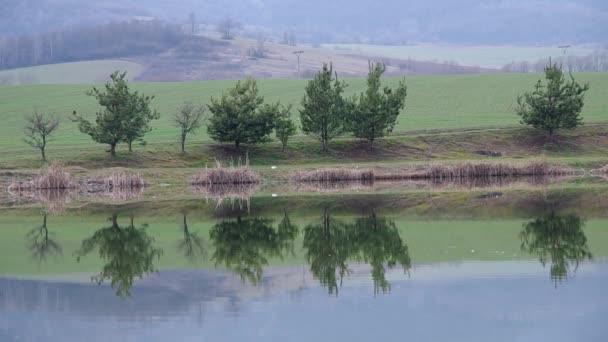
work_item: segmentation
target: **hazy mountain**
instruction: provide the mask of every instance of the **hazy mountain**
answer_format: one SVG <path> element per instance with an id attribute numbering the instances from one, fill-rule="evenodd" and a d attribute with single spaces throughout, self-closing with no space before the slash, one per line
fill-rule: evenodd
<path id="1" fill-rule="evenodd" d="M 514 44 L 541 45 L 565 43 L 608 43 L 608 1 L 604 0 L 363 0 L 304 0 L 185 0 L 181 1 L 161 0 L 0 0 L 0 32 L 18 34 L 52 30 L 59 27 L 81 23 L 93 23 L 134 16 L 153 16 L 168 20 L 185 22 L 189 13 L 194 12 L 199 20 L 214 24 L 226 15 L 240 20 L 251 31 L 261 31 L 279 36 L 286 30 L 291 29 L 298 35 L 299 41 L 320 42 L 363 42 L 380 43 L 433 42 L 475 44 Z"/>

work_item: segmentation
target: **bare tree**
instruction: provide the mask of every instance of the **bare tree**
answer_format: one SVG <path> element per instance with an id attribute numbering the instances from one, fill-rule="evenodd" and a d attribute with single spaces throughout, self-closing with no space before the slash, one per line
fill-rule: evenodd
<path id="1" fill-rule="evenodd" d="M 173 122 L 174 126 L 180 129 L 180 140 L 182 153 L 185 152 L 185 143 L 188 134 L 194 134 L 202 125 L 206 118 L 204 117 L 205 110 L 203 106 L 195 106 L 190 102 L 186 102 L 180 106 L 180 107 L 173 117 Z"/>
<path id="2" fill-rule="evenodd" d="M 25 142 L 34 147 L 40 149 L 42 157 L 42 159 L 46 161 L 45 149 L 50 136 L 56 131 L 59 126 L 59 119 L 50 114 L 42 113 L 36 111 L 30 116 L 26 117 L 26 124 L 24 128 Z"/>
<path id="3" fill-rule="evenodd" d="M 225 17 L 225 18 L 221 20 L 218 24 L 217 28 L 223 39 L 229 40 L 234 38 L 234 31 L 238 29 L 242 26 L 239 22 L 230 17 Z"/>

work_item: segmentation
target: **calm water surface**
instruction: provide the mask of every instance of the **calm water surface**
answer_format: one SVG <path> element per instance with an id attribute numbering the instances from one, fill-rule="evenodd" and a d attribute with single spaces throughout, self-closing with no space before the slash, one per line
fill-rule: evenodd
<path id="1" fill-rule="evenodd" d="M 50 214 L 47 207 L 0 208 L 0 341 L 371 341 L 607 341 L 608 296 L 604 295 L 608 278 L 608 211 L 601 200 L 606 191 L 553 192 L 538 192 L 383 195 L 317 195 L 282 198 L 254 198 L 245 206 L 198 201 L 133 203 L 122 205 L 91 205 Z"/>

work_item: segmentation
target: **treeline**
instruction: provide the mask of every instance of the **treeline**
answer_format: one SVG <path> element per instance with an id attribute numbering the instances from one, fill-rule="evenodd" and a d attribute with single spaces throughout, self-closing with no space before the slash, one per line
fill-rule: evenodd
<path id="1" fill-rule="evenodd" d="M 307 84 L 298 110 L 301 131 L 319 142 L 323 151 L 328 151 L 330 141 L 341 136 L 349 136 L 368 141 L 371 149 L 376 140 L 391 134 L 397 123 L 397 119 L 405 107 L 407 85 L 402 81 L 394 88 L 382 87 L 381 78 L 386 69 L 384 63 L 370 63 L 366 91 L 351 97 L 345 97 L 346 82 L 339 79 L 331 64 L 324 64 L 322 69 Z M 187 103 L 176 109 L 172 122 L 179 131 L 179 140 L 184 153 L 187 137 L 193 134 L 206 123 L 207 133 L 214 140 L 221 143 L 232 143 L 237 149 L 244 145 L 250 146 L 271 141 L 272 132 L 286 149 L 290 136 L 297 134 L 298 128 L 292 118 L 292 105 L 284 105 L 279 102 L 267 103 L 259 93 L 256 79 L 249 78 L 239 81 L 219 98 L 212 97 L 206 106 Z M 144 136 L 152 130 L 151 121 L 159 119 L 160 113 L 150 107 L 153 97 L 131 90 L 127 84 L 126 73 L 114 72 L 104 89 L 94 88 L 86 94 L 95 98 L 102 109 L 97 112 L 94 122 L 74 111 L 72 117 L 81 133 L 87 134 L 96 142 L 109 145 L 109 153 L 115 157 L 117 144 L 126 143 L 131 153 L 133 142 L 144 142 Z M 516 111 L 521 123 L 545 132 L 550 140 L 558 129 L 573 129 L 581 125 L 585 94 L 590 88 L 588 84 L 578 84 L 571 75 L 567 79 L 560 65 L 552 63 L 544 68 L 546 82 L 538 81 L 532 91 L 518 96 Z M 36 113 L 26 119 L 25 134 L 27 143 L 41 151 L 42 159 L 46 159 L 45 150 L 48 139 L 59 126 L 59 122 L 48 114 Z"/>
<path id="2" fill-rule="evenodd" d="M 55 63 L 138 55 L 163 51 L 179 44 L 187 38 L 176 25 L 172 25 L 156 20 L 135 20 L 131 21 L 114 22 L 106 24 L 88 27 L 84 26 L 74 27 L 59 31 L 33 35 L 10 37 L 0 37 L 0 69 L 5 69 Z"/>
<path id="3" fill-rule="evenodd" d="M 604 51 L 598 51 L 588 56 L 570 56 L 554 58 L 553 59 L 557 64 L 562 65 L 564 69 L 573 72 L 608 72 L 608 52 Z M 521 73 L 538 72 L 543 72 L 546 66 L 551 63 L 551 59 L 542 59 L 531 63 L 526 61 L 509 63 L 501 68 L 503 72 Z"/>

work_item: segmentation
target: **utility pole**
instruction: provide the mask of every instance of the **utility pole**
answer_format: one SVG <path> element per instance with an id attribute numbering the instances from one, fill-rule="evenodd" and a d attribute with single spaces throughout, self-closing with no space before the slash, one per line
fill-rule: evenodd
<path id="1" fill-rule="evenodd" d="M 563 50 L 564 62 L 568 68 L 569 71 L 571 71 L 569 66 L 568 64 L 567 53 L 567 49 L 571 47 L 571 45 L 561 45 L 557 47 Z"/>
<path id="2" fill-rule="evenodd" d="M 297 57 L 297 69 L 298 77 L 300 77 L 300 56 L 305 52 L 302 50 L 297 50 L 299 51 L 294 51 L 293 54 L 295 54 Z"/>

